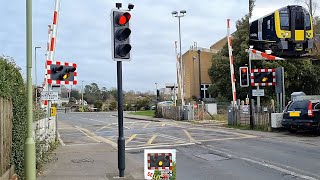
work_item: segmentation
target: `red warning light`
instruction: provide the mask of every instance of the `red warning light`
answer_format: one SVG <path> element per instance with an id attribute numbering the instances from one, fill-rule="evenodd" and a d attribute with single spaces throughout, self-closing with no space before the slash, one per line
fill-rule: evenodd
<path id="1" fill-rule="evenodd" d="M 242 73 L 246 73 L 247 72 L 247 68 L 243 68 L 241 69 Z"/>
<path id="2" fill-rule="evenodd" d="M 118 18 L 118 24 L 122 26 L 126 24 L 130 19 L 131 17 L 130 13 L 127 13 L 127 12 L 123 14 Z"/>

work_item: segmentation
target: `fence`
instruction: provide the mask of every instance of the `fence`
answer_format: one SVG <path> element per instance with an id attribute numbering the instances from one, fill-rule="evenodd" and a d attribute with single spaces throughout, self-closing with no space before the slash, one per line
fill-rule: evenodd
<path id="1" fill-rule="evenodd" d="M 7 99 L 4 99 L 0 97 L 0 179 L 5 178 L 8 170 L 13 169 L 11 168 L 12 140 L 12 129 L 13 111 L 12 113 L 13 106 L 11 101 Z"/>
<path id="2" fill-rule="evenodd" d="M 256 108 L 258 107 L 254 108 L 253 113 L 254 125 L 257 126 L 261 126 L 270 127 L 271 125 L 271 116 L 272 108 L 265 107 L 263 108 Z M 235 112 L 235 116 L 236 124 L 245 125 L 250 125 L 250 113 L 249 106 L 239 106 L 239 109 L 236 109 Z"/>
<path id="3" fill-rule="evenodd" d="M 181 106 L 158 106 L 157 109 L 158 112 L 157 112 L 160 117 L 168 119 L 181 120 L 183 119 L 183 110 Z"/>

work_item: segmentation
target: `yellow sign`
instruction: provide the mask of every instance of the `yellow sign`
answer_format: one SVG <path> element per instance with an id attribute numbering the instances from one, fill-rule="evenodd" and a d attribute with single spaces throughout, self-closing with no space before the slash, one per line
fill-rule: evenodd
<path id="1" fill-rule="evenodd" d="M 51 116 L 56 116 L 56 107 L 51 107 L 51 108 L 50 112 Z"/>

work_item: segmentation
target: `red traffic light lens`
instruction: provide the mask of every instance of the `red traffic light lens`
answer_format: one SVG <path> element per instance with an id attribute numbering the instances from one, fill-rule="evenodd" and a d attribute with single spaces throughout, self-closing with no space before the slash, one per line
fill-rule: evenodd
<path id="1" fill-rule="evenodd" d="M 118 20 L 118 24 L 123 26 L 124 25 L 129 21 L 131 17 L 130 13 L 127 13 L 127 12 L 119 16 Z"/>
<path id="2" fill-rule="evenodd" d="M 241 71 L 242 73 L 246 73 L 247 72 L 247 68 L 242 68 Z"/>

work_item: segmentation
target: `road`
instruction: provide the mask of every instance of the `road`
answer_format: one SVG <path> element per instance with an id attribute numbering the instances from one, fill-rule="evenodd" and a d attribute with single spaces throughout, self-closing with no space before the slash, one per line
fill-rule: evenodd
<path id="1" fill-rule="evenodd" d="M 261 180 L 280 179 L 302 179 L 313 180 L 320 179 L 320 137 L 302 134 L 292 135 L 288 133 L 275 133 L 251 131 L 244 131 L 226 128 L 210 126 L 197 125 L 185 122 L 169 121 L 155 122 L 124 119 L 124 132 L 126 140 L 126 152 L 143 165 L 143 150 L 147 148 L 162 148 L 169 149 L 173 148 L 177 150 L 177 179 L 189 180 L 204 180 L 219 179 L 238 180 L 257 179 Z M 116 113 L 59 113 L 59 132 L 65 145 L 100 143 L 106 143 L 116 147 L 118 131 Z"/>

